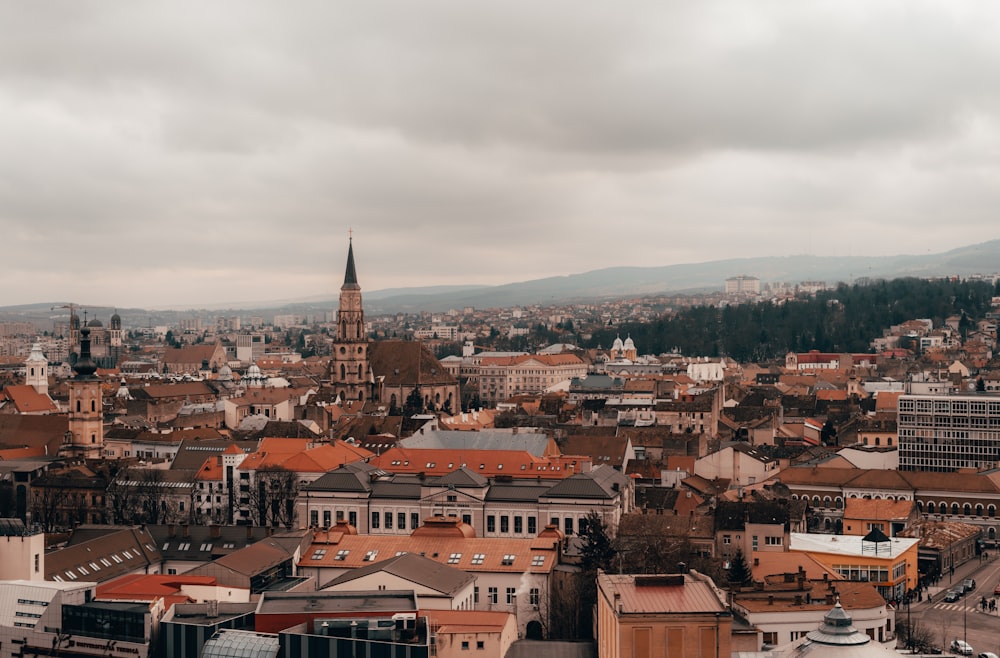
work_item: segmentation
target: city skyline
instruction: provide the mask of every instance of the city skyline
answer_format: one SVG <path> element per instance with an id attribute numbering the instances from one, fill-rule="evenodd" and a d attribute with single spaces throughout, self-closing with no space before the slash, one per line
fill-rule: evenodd
<path id="1" fill-rule="evenodd" d="M 337 295 L 349 229 L 359 244 L 358 275 L 365 290 L 460 284 L 495 285 L 627 265 L 652 266 L 785 254 L 856 256 L 922 255 L 994 239 L 1000 131 L 996 118 L 999 8 L 961 3 L 764 3 L 751 10 L 737 2 L 637 3 L 629 11 L 564 3 L 413 4 L 389 1 L 356 6 L 316 3 L 290 9 L 256 2 L 152 6 L 68 4 L 59 12 L 13 2 L 0 8 L 7 34 L 0 44 L 0 224 L 3 228 L 8 285 L 0 306 L 59 300 L 130 307 L 195 307 Z"/>

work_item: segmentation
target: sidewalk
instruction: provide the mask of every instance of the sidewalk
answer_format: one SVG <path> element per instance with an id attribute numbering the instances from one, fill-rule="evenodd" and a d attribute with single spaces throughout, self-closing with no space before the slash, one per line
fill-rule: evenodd
<path id="1" fill-rule="evenodd" d="M 979 589 L 983 584 L 983 580 L 979 575 L 981 571 L 995 564 L 998 558 L 997 550 L 989 551 L 989 560 L 983 561 L 979 556 L 955 568 L 954 574 L 945 574 L 936 585 L 929 586 L 927 592 L 922 601 L 911 605 L 920 605 L 939 602 L 947 591 L 959 585 L 967 578 L 974 578 L 977 582 L 977 589 L 973 592 L 966 595 L 967 599 L 978 602 L 983 595 L 991 599 L 993 591 L 984 592 Z"/>

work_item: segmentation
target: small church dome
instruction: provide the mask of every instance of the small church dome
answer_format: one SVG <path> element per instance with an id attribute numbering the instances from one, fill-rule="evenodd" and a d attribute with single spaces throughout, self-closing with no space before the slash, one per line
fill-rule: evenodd
<path id="1" fill-rule="evenodd" d="M 87 324 L 88 327 L 95 328 L 101 328 L 104 326 L 103 325 L 97 318 L 90 320 Z"/>

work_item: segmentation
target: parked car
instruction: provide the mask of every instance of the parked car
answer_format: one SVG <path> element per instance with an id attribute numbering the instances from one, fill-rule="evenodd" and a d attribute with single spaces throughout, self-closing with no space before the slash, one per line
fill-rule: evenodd
<path id="1" fill-rule="evenodd" d="M 990 652 L 982 652 L 977 655 L 977 658 L 998 658 L 997 654 Z"/>
<path id="2" fill-rule="evenodd" d="M 953 589 L 948 591 L 945 595 L 944 600 L 946 602 L 955 602 L 959 600 L 963 595 L 965 593 L 958 589 Z"/>
<path id="3" fill-rule="evenodd" d="M 976 581 L 973 579 L 965 579 L 962 584 L 964 588 L 966 593 L 976 590 Z"/>
<path id="4" fill-rule="evenodd" d="M 966 642 L 962 640 L 954 639 L 950 648 L 952 652 L 965 656 L 971 656 L 974 652 L 973 648 Z"/>
<path id="5" fill-rule="evenodd" d="M 1000 584 L 999 584 L 995 587 L 994 592 L 994 596 L 1000 596 Z"/>

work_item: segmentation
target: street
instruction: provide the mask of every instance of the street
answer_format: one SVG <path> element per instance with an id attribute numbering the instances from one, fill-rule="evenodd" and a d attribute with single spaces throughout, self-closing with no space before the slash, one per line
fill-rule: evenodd
<path id="1" fill-rule="evenodd" d="M 973 647 L 975 654 L 982 652 L 992 652 L 1000 655 L 1000 611 L 984 613 L 979 605 L 981 598 L 992 599 L 994 588 L 1000 581 L 1000 561 L 995 558 L 980 565 L 977 560 L 960 566 L 952 578 L 944 577 L 938 585 L 939 591 L 933 593 L 931 600 L 912 604 L 909 613 L 911 620 L 918 626 L 926 629 L 932 634 L 933 642 L 947 652 L 953 639 L 965 639 Z M 972 577 L 977 581 L 977 589 L 952 604 L 942 601 L 949 587 L 960 585 L 963 579 Z M 896 611 L 897 624 L 907 620 L 906 605 Z"/>

